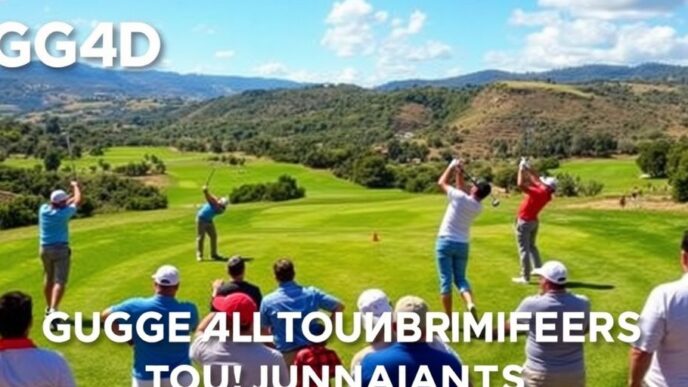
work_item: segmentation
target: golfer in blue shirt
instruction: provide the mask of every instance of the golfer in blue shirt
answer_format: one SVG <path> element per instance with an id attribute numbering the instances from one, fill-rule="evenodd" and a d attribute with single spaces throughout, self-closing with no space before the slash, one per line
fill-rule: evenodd
<path id="1" fill-rule="evenodd" d="M 203 191 L 206 202 L 198 211 L 196 219 L 197 228 L 196 249 L 196 257 L 198 261 L 203 261 L 203 255 L 205 235 L 207 234 L 210 240 L 211 258 L 217 260 L 223 259 L 218 253 L 217 248 L 217 232 L 213 220 L 216 216 L 224 213 L 229 203 L 228 199 L 224 197 L 218 198 L 210 193 L 207 186 L 203 186 Z"/>
<path id="2" fill-rule="evenodd" d="M 40 256 L 43 264 L 44 272 L 44 294 L 46 302 L 46 315 L 56 311 L 64 294 L 69 275 L 71 256 L 71 250 L 69 246 L 69 233 L 68 222 L 77 213 L 77 207 L 81 201 L 81 192 L 77 181 L 71 181 L 72 197 L 62 190 L 54 190 L 50 196 L 50 202 L 40 206 L 38 215 L 39 221 Z"/>

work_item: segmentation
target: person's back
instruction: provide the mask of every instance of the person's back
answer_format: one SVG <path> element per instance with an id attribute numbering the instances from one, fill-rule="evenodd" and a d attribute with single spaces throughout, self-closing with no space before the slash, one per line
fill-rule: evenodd
<path id="1" fill-rule="evenodd" d="M 39 212 L 39 226 L 40 242 L 41 246 L 67 245 L 69 241 L 69 231 L 68 224 L 70 219 L 75 215 L 77 210 L 76 205 L 71 204 L 61 208 L 56 207 L 48 203 L 41 205 Z"/>
<path id="2" fill-rule="evenodd" d="M 229 339 L 223 343 L 216 337 L 204 342 L 201 336 L 194 341 L 191 347 L 191 356 L 194 360 L 203 365 L 210 365 L 212 385 L 220 385 L 222 378 L 222 366 L 229 367 L 240 366 L 242 371 L 239 386 L 244 387 L 262 386 L 261 373 L 261 367 L 268 367 L 268 385 L 272 384 L 274 367 L 279 367 L 279 379 L 282 385 L 287 385 L 288 377 L 287 369 L 281 354 L 276 350 L 270 348 L 260 343 L 239 343 L 233 342 Z"/>
<path id="3" fill-rule="evenodd" d="M 482 211 L 482 204 L 477 200 L 471 196 L 460 190 L 452 187 L 447 194 L 449 202 L 446 209 L 438 234 L 439 237 L 444 237 L 454 241 L 468 243 L 470 239 L 470 226 L 475 219 Z"/>
<path id="4" fill-rule="evenodd" d="M 31 297 L 21 292 L 11 292 L 1 295 L 0 301 L 0 386 L 5 387 L 74 387 L 75 383 L 68 364 L 62 356 L 55 352 L 38 348 L 28 336 L 33 319 Z"/>
<path id="5" fill-rule="evenodd" d="M 34 347 L 33 345 L 28 343 L 20 348 L 3 348 L 7 345 L 0 339 L 0 386 L 7 387 L 73 387 L 75 384 L 69 367 L 66 361 L 62 356 L 55 352 Z"/>
<path id="6" fill-rule="evenodd" d="M 304 287 L 293 282 L 287 282 L 280 285 L 278 289 L 264 297 L 261 309 L 261 322 L 264 324 L 268 323 L 273 331 L 278 350 L 284 352 L 300 348 L 309 344 L 303 335 L 301 328 L 301 321 L 308 314 L 319 310 L 322 306 L 326 295 L 318 289 L 313 287 Z M 279 312 L 297 312 L 302 314 L 302 318 L 294 321 L 294 343 L 286 343 L 286 321 L 277 317 Z M 331 306 L 333 309 L 336 303 L 333 301 Z"/>
<path id="7" fill-rule="evenodd" d="M 262 303 L 262 295 L 261 291 L 259 287 L 247 281 L 240 281 L 232 280 L 224 283 L 217 289 L 216 296 L 226 296 L 237 292 L 242 293 L 248 295 L 255 303 L 259 308 Z"/>
<path id="8" fill-rule="evenodd" d="M 371 381 L 376 368 L 383 366 L 393 385 L 399 385 L 399 366 L 406 366 L 407 380 L 412 380 L 418 372 L 421 366 L 427 366 L 434 382 L 438 385 L 442 384 L 443 370 L 444 367 L 449 367 L 458 375 L 463 378 L 461 370 L 461 364 L 457 358 L 445 352 L 432 348 L 428 343 L 420 342 L 415 343 L 396 343 L 385 349 L 367 354 L 361 362 L 363 385 L 368 385 Z"/>
<path id="9" fill-rule="evenodd" d="M 134 298 L 112 307 L 112 312 L 124 312 L 129 314 L 131 322 L 136 322 L 145 312 L 156 312 L 162 314 L 160 321 L 149 320 L 143 325 L 145 332 L 152 335 L 151 325 L 156 324 L 163 325 L 164 339 L 156 343 L 149 343 L 143 340 L 138 334 L 134 334 L 133 340 L 134 350 L 134 359 L 133 376 L 138 379 L 151 380 L 153 373 L 145 371 L 146 365 L 166 365 L 173 369 L 178 366 L 190 364 L 189 353 L 189 342 L 173 343 L 169 341 L 169 312 L 189 312 L 190 319 L 177 319 L 178 323 L 188 323 L 192 330 L 198 322 L 198 316 L 196 308 L 193 304 L 186 302 L 181 302 L 170 296 L 155 295 L 149 298 Z M 163 373 L 164 378 L 168 377 L 169 373 Z M 181 334 L 190 332 L 178 332 Z"/>
<path id="10" fill-rule="evenodd" d="M 532 296 L 525 299 L 518 308 L 517 312 L 528 312 L 533 313 L 533 317 L 530 321 L 530 329 L 526 349 L 527 358 L 526 367 L 537 372 L 559 373 L 584 372 L 585 368 L 584 361 L 583 343 L 567 343 L 563 341 L 563 313 L 574 312 L 584 313 L 583 330 L 587 330 L 590 308 L 590 304 L 587 298 L 567 292 L 555 293 L 550 292 L 542 295 Z M 559 339 L 555 342 L 537 342 L 536 333 L 535 313 L 556 312 L 558 317 L 546 321 L 556 326 L 551 334 Z M 585 332 L 575 332 L 580 335 Z M 575 324 L 581 321 L 574 320 Z"/>
<path id="11" fill-rule="evenodd" d="M 647 352 L 655 352 L 644 382 L 650 387 L 661 386 L 688 386 L 688 273 L 681 280 L 661 285 L 654 289 L 641 315 L 640 324 L 642 334 L 638 347 Z"/>

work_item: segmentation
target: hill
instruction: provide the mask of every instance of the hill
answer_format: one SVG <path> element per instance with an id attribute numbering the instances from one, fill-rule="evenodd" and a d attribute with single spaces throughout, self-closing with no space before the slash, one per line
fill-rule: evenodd
<path id="1" fill-rule="evenodd" d="M 433 80 L 414 79 L 390 82 L 377 87 L 381 90 L 392 90 L 416 87 L 443 87 L 456 88 L 485 85 L 505 81 L 547 81 L 559 83 L 581 84 L 602 81 L 638 81 L 654 83 L 661 82 L 685 84 L 688 80 L 688 67 L 654 63 L 650 63 L 637 66 L 589 65 L 554 70 L 542 72 L 516 73 L 494 70 L 487 70 L 450 78 Z"/>
<path id="2" fill-rule="evenodd" d="M 18 69 L 0 69 L 0 86 L 3 90 L 3 95 L 0 101 L 0 112 L 22 112 L 47 108 L 83 99 L 142 98 L 171 98 L 206 99 L 239 93 L 248 90 L 294 88 L 302 87 L 303 84 L 286 80 L 250 77 L 201 75 L 195 74 L 182 75 L 177 73 L 152 70 L 134 71 L 110 70 L 79 64 L 63 69 L 53 69 L 38 63 L 31 64 Z"/>

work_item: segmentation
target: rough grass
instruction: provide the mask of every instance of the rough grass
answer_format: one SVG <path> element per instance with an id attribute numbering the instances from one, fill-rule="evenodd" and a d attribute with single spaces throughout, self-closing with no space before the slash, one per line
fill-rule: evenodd
<path id="1" fill-rule="evenodd" d="M 542 90 L 568 94 L 587 99 L 593 98 L 592 94 L 584 92 L 572 85 L 560 84 L 554 84 L 542 82 L 530 81 L 507 81 L 499 83 L 513 89 L 529 89 Z"/>
<path id="2" fill-rule="evenodd" d="M 223 254 L 241 253 L 257 258 L 248 266 L 248 277 L 267 292 L 275 287 L 269 267 L 276 257 L 289 256 L 295 260 L 298 281 L 320 287 L 340 297 L 352 312 L 359 292 L 372 286 L 384 289 L 394 301 L 407 293 L 423 296 L 436 311 L 440 309 L 433 249 L 436 231 L 446 203 L 440 195 L 413 195 L 391 190 L 383 191 L 367 190 L 332 177 L 328 172 L 263 161 L 250 161 L 244 168 L 220 166 L 210 188 L 222 193 L 241 183 L 272 180 L 282 173 L 293 174 L 307 189 L 307 198 L 294 202 L 238 205 L 217 220 Z M 132 296 L 151 295 L 150 274 L 161 264 L 172 263 L 182 271 L 180 298 L 193 300 L 203 312 L 207 304 L 211 280 L 224 276 L 224 265 L 217 263 L 197 263 L 194 258 L 194 207 L 201 202 L 200 188 L 210 171 L 204 155 L 177 153 L 168 149 L 124 149 L 109 150 L 105 158 L 114 163 L 140 159 L 143 153 L 155 153 L 167 162 L 172 185 L 168 188 L 171 208 L 163 211 L 112 214 L 71 222 L 73 253 L 71 282 L 62 309 L 68 312 L 94 312 Z M 557 258 L 567 263 L 573 280 L 581 284 L 575 291 L 589 296 L 596 311 L 618 312 L 640 309 L 650 289 L 658 283 L 679 278 L 677 241 L 685 226 L 685 215 L 666 212 L 629 212 L 570 209 L 568 200 L 559 199 L 543 214 L 540 243 L 545 259 Z M 43 302 L 40 290 L 42 271 L 37 254 L 36 226 L 0 232 L 0 291 L 20 289 L 34 296 L 36 320 L 32 335 L 42 345 L 61 351 L 71 363 L 80 386 L 127 386 L 132 355 L 129 346 L 112 344 L 102 339 L 95 344 L 50 344 L 40 331 Z M 518 269 L 512 225 L 519 197 L 513 196 L 496 209 L 487 208 L 474 227 L 469 272 L 480 311 L 512 311 L 524 296 L 536 293 L 536 286 L 514 286 L 510 280 Z M 626 344 L 587 344 L 588 386 L 625 386 L 627 367 Z M 517 344 L 464 343 L 453 345 L 468 364 L 523 364 L 523 340 Z M 331 342 L 345 362 L 362 346 Z M 378 232 L 382 241 L 373 244 L 371 233 Z"/>

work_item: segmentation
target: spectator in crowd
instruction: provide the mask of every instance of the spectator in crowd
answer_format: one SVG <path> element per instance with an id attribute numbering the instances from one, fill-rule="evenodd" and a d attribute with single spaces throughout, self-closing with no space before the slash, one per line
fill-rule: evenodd
<path id="1" fill-rule="evenodd" d="M 683 236 L 681 247 L 681 264 L 684 274 L 680 280 L 659 285 L 650 293 L 640 317 L 639 324 L 641 335 L 640 339 L 634 344 L 630 354 L 630 379 L 629 386 L 633 387 L 688 386 L 688 230 Z"/>
<path id="2" fill-rule="evenodd" d="M 222 381 L 222 366 L 240 366 L 242 370 L 238 386 L 250 387 L 263 385 L 261 381 L 261 366 L 268 366 L 268 385 L 272 384 L 274 367 L 279 367 L 279 375 L 280 385 L 288 386 L 289 377 L 286 365 L 282 356 L 279 352 L 260 343 L 250 342 L 234 342 L 231 335 L 224 343 L 218 337 L 212 337 L 207 341 L 203 341 L 203 333 L 215 314 L 211 312 L 199 325 L 196 338 L 191 346 L 191 358 L 202 366 L 210 364 L 211 380 L 213 386 L 228 385 L 230 380 Z M 233 293 L 226 296 L 218 296 L 213 299 L 213 308 L 219 312 L 226 313 L 229 330 L 232 326 L 232 320 L 237 317 L 240 321 L 240 333 L 244 336 L 253 335 L 253 326 L 254 313 L 258 310 L 256 304 L 248 295 L 241 293 Z M 226 375 L 233 375 L 230 370 Z"/>
<path id="3" fill-rule="evenodd" d="M 583 319 L 570 319 L 573 324 L 581 324 L 583 331 L 571 331 L 571 335 L 582 335 L 587 332 L 589 326 L 590 302 L 586 297 L 567 292 L 566 286 L 568 279 L 567 268 L 559 261 L 548 261 L 541 267 L 533 270 L 532 274 L 540 276 L 540 294 L 528 297 L 522 301 L 516 312 L 531 313 L 532 318 L 522 323 L 529 323 L 528 340 L 526 346 L 526 361 L 522 375 L 527 387 L 584 387 L 586 376 L 584 358 L 583 343 L 564 342 L 564 318 L 562 313 L 575 312 L 583 313 Z M 537 342 L 536 337 L 537 327 L 535 314 L 547 312 L 556 312 L 558 317 L 546 320 L 555 327 L 554 334 L 558 339 L 554 342 Z M 507 322 L 506 332 L 510 332 L 510 327 Z"/>
<path id="4" fill-rule="evenodd" d="M 529 283 L 532 269 L 541 267 L 541 259 L 539 251 L 536 245 L 536 240 L 539 228 L 539 214 L 552 199 L 557 186 L 557 180 L 553 177 L 540 177 L 537 171 L 531 167 L 526 159 L 522 157 L 519 167 L 517 178 L 517 184 L 525 196 L 519 207 L 515 228 L 521 269 L 520 276 L 512 279 L 513 283 L 524 284 Z"/>
<path id="5" fill-rule="evenodd" d="M 304 386 L 303 380 L 304 368 L 311 368 L 317 376 L 322 379 L 332 379 L 335 375 L 335 367 L 342 365 L 341 359 L 334 350 L 327 348 L 327 341 L 317 343 L 313 342 L 299 350 L 295 356 L 293 364 L 297 367 L 297 387 Z M 317 323 L 310 325 L 310 333 L 317 336 L 324 334 L 324 325 Z M 310 387 L 315 386 L 315 382 L 304 385 Z"/>
<path id="6" fill-rule="evenodd" d="M 9 292 L 0 296 L 0 386 L 13 387 L 74 387 L 75 383 L 70 369 L 64 358 L 55 352 L 38 348 L 28 337 L 32 322 L 32 301 L 29 295 L 19 292 Z"/>
<path id="7" fill-rule="evenodd" d="M 298 284 L 294 281 L 295 271 L 293 263 L 287 259 L 280 259 L 273 265 L 274 275 L 279 287 L 275 291 L 265 296 L 260 308 L 261 323 L 265 334 L 273 334 L 275 347 L 283 354 L 285 362 L 288 366 L 292 365 L 296 353 L 302 348 L 310 344 L 304 335 L 301 326 L 303 318 L 310 313 L 320 310 L 325 310 L 331 312 L 334 318 L 334 313 L 344 311 L 344 305 L 336 298 L 314 287 L 305 287 Z M 279 312 L 298 312 L 302 314 L 302 318 L 294 320 L 293 340 L 288 343 L 286 339 L 286 321 L 277 317 Z"/>
<path id="8" fill-rule="evenodd" d="M 54 190 L 50 196 L 50 202 L 40 206 L 39 215 L 40 256 L 43 264 L 44 274 L 44 294 L 46 302 L 45 316 L 57 310 L 65 292 L 69 276 L 71 257 L 71 250 L 69 244 L 69 220 L 77 213 L 77 207 L 81 202 L 82 198 L 79 184 L 75 181 L 71 181 L 72 197 L 62 190 Z"/>
<path id="9" fill-rule="evenodd" d="M 161 324 L 166 335 L 162 341 L 155 343 L 149 343 L 145 341 L 134 331 L 132 344 L 134 352 L 133 377 L 132 387 L 153 387 L 153 373 L 145 370 L 147 365 L 169 366 L 171 370 L 179 366 L 191 364 L 189 357 L 189 344 L 169 341 L 170 321 L 169 316 L 170 312 L 184 312 L 189 314 L 189 319 L 177 319 L 177 324 L 188 324 L 193 331 L 198 323 L 198 313 L 195 305 L 189 302 L 177 301 L 176 296 L 180 286 L 180 273 L 175 267 L 168 265 L 163 265 L 153 275 L 155 295 L 148 298 L 133 298 L 111 307 L 102 312 L 102 321 L 114 312 L 124 312 L 130 316 L 129 322 L 135 324 L 141 315 L 147 312 L 156 312 L 161 314 L 162 318 L 158 321 L 148 320 L 143 326 L 146 333 L 152 334 L 151 324 Z M 169 372 L 162 374 L 162 379 L 161 387 L 170 387 Z M 177 335 L 190 334 L 192 332 L 183 332 L 178 331 Z M 188 385 L 188 381 L 180 380 L 183 385 Z M 188 373 L 181 375 L 189 377 Z"/>
<path id="10" fill-rule="evenodd" d="M 466 273 L 469 255 L 470 227 L 474 220 L 482 211 L 482 200 L 491 194 L 491 185 L 486 182 L 478 182 L 472 185 L 469 192 L 465 182 L 462 161 L 454 158 L 438 180 L 438 185 L 447 194 L 448 202 L 438 234 L 436 245 L 436 256 L 440 287 L 440 298 L 445 312 L 450 316 L 453 308 L 452 283 L 456 286 L 466 306 L 467 310 L 474 314 L 477 313 L 470 284 L 467 278 Z M 449 182 L 453 174 L 454 180 L 454 186 Z"/>
<path id="11" fill-rule="evenodd" d="M 203 186 L 203 192 L 206 203 L 198 210 L 196 218 L 197 231 L 196 246 L 196 257 L 198 261 L 202 261 L 204 254 L 204 247 L 205 235 L 207 234 L 210 240 L 211 256 L 212 260 L 220 260 L 224 259 L 218 253 L 217 231 L 213 220 L 218 215 L 223 214 L 226 210 L 229 203 L 228 199 L 224 197 L 219 198 L 211 194 L 207 186 Z"/>
<path id="12" fill-rule="evenodd" d="M 249 296 L 259 308 L 262 302 L 262 294 L 259 287 L 245 280 L 246 263 L 250 259 L 238 256 L 229 258 L 227 266 L 228 273 L 231 279 L 227 282 L 223 282 L 223 280 L 219 279 L 215 281 L 212 286 L 213 289 L 212 294 L 213 299 L 217 296 L 224 296 L 239 292 Z M 215 311 L 211 306 L 211 310 Z"/>
<path id="13" fill-rule="evenodd" d="M 366 318 L 373 318 L 371 326 L 374 326 L 376 323 L 384 314 L 393 312 L 389 298 L 382 290 L 376 289 L 368 289 L 361 293 L 357 302 L 358 310 L 362 314 L 364 330 L 366 325 Z M 369 354 L 382 350 L 390 346 L 393 342 L 386 342 L 384 339 L 384 333 L 382 330 L 370 344 L 365 347 L 355 354 L 351 362 L 351 374 L 355 374 L 355 368 L 361 365 L 362 360 Z M 432 341 L 429 343 L 431 347 L 453 355 L 461 362 L 459 355 L 447 344 L 435 336 Z"/>
<path id="14" fill-rule="evenodd" d="M 369 354 L 364 357 L 361 364 L 363 385 L 369 385 L 375 372 L 376 367 L 384 367 L 393 385 L 399 385 L 400 366 L 405 366 L 408 380 L 412 380 L 418 372 L 421 366 L 426 366 L 435 384 L 441 385 L 443 378 L 443 367 L 449 367 L 462 378 L 468 377 L 462 374 L 462 367 L 459 360 L 446 352 L 434 348 L 427 342 L 427 338 L 421 338 L 418 342 L 408 343 L 397 342 L 384 349 Z M 411 314 L 417 314 L 421 321 L 420 328 L 424 330 L 426 317 L 429 309 L 424 300 L 414 296 L 407 296 L 400 299 L 394 309 L 395 319 L 402 313 Z"/>

